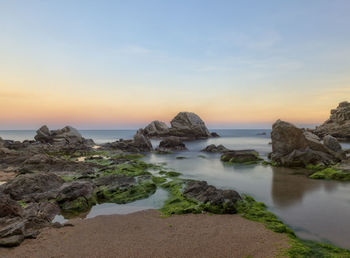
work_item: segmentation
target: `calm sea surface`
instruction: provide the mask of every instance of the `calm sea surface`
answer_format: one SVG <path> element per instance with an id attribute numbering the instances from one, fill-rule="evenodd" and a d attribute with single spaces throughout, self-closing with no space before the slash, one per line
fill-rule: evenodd
<path id="1" fill-rule="evenodd" d="M 269 209 L 294 230 L 298 236 L 302 238 L 329 242 L 342 247 L 350 249 L 350 183 L 309 179 L 302 174 L 302 170 L 270 167 L 258 165 L 243 165 L 227 166 L 220 161 L 220 155 L 199 152 L 209 144 L 222 144 L 229 149 L 256 149 L 265 159 L 271 150 L 270 139 L 270 130 L 212 130 L 219 133 L 222 137 L 185 143 L 189 150 L 166 155 L 149 154 L 143 159 L 147 162 L 158 163 L 166 162 L 168 168 L 181 172 L 185 178 L 204 180 L 217 187 L 227 189 L 234 189 L 241 193 L 246 193 L 252 196 L 258 201 L 265 202 Z M 147 199 L 124 205 L 108 204 L 95 205 L 87 216 L 89 218 L 104 214 L 123 214 L 149 208 L 160 208 L 168 194 L 160 188 L 156 194 Z M 97 143 L 102 143 L 122 138 L 125 139 L 132 138 L 136 130 L 81 130 L 82 135 L 86 138 L 91 138 Z M 4 139 L 20 140 L 33 139 L 36 131 L 0 131 L 0 136 Z M 151 141 L 154 147 L 160 142 L 156 140 Z M 350 148 L 350 144 L 343 144 L 343 148 Z M 176 159 L 177 156 L 183 156 L 188 159 Z M 263 132 L 267 135 L 256 135 Z"/>

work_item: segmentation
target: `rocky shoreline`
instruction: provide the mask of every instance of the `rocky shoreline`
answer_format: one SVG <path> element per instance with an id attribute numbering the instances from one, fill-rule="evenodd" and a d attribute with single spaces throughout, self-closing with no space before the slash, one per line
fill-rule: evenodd
<path id="1" fill-rule="evenodd" d="M 301 242 L 295 238 L 294 233 L 272 214 L 266 211 L 266 207 L 256 202 L 249 197 L 243 196 L 233 190 L 222 190 L 208 184 L 204 181 L 193 181 L 179 178 L 180 173 L 166 170 L 162 165 L 145 163 L 139 159 L 147 152 L 166 153 L 187 149 L 183 141 L 203 139 L 219 136 L 207 129 L 204 122 L 195 113 L 180 112 L 172 121 L 169 129 L 164 122 L 154 121 L 143 129 L 139 129 L 131 140 L 119 140 L 97 146 L 92 140 L 83 138 L 77 130 L 70 126 L 57 130 L 49 130 L 47 126 L 43 126 L 38 130 L 34 141 L 19 142 L 0 139 L 0 181 L 5 181 L 0 186 L 0 247 L 12 247 L 21 244 L 24 239 L 36 238 L 43 228 L 65 226 L 51 222 L 57 214 L 63 214 L 67 217 L 73 217 L 90 209 L 94 204 L 108 202 L 122 204 L 149 197 L 159 188 L 167 190 L 170 196 L 161 209 L 162 214 L 169 216 L 175 214 L 193 213 L 240 214 L 249 219 L 262 222 L 275 232 L 287 233 L 299 246 Z M 211 145 L 202 150 L 208 152 L 221 153 L 221 160 L 228 164 L 258 164 L 293 167 L 305 167 L 313 171 L 311 178 L 324 179 L 350 180 L 347 164 L 349 163 L 348 155 L 341 147 L 336 138 L 330 134 L 324 135 L 322 139 L 310 131 L 300 129 L 289 123 L 278 120 L 274 125 L 271 135 L 272 145 L 271 161 L 264 161 L 255 150 L 230 150 L 221 145 Z M 162 139 L 158 147 L 154 150 L 150 140 L 153 136 Z M 304 242 L 303 247 L 308 247 Z"/>

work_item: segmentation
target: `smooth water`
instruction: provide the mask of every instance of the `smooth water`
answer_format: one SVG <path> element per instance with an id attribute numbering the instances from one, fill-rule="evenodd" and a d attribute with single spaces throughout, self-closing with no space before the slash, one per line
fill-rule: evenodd
<path id="1" fill-rule="evenodd" d="M 300 238 L 322 241 L 327 241 L 339 246 L 350 249 L 350 183 L 309 179 L 304 175 L 302 170 L 282 168 L 274 168 L 269 166 L 255 165 L 226 165 L 220 161 L 220 155 L 204 153 L 199 151 L 210 144 L 221 144 L 230 149 L 256 149 L 263 158 L 271 151 L 270 138 L 270 130 L 213 130 L 219 133 L 222 137 L 184 143 L 189 150 L 166 155 L 149 154 L 143 159 L 147 162 L 158 163 L 166 162 L 169 169 L 173 169 L 182 173 L 182 177 L 200 180 L 204 180 L 217 187 L 227 189 L 234 189 L 241 193 L 249 194 L 257 200 L 265 203 L 271 211 L 292 228 Z M 159 208 L 167 197 L 160 189 L 150 198 L 123 205 L 111 204 L 103 204 L 94 206 L 87 217 L 92 217 L 104 214 L 121 214 L 151 208 Z M 92 138 L 97 144 L 122 138 L 126 139 L 132 137 L 136 131 L 119 130 L 111 131 L 82 131 L 82 135 L 87 138 Z M 33 138 L 35 131 L 0 131 L 0 137 L 7 139 L 23 140 Z M 151 140 L 154 147 L 158 144 L 160 140 Z M 342 144 L 344 149 L 350 148 L 350 144 Z M 177 156 L 187 157 L 185 159 L 176 159 Z M 263 132 L 267 135 L 256 135 Z"/>

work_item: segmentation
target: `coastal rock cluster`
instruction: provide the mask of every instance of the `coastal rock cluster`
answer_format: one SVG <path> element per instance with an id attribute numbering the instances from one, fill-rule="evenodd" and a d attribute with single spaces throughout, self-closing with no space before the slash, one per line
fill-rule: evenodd
<path id="1" fill-rule="evenodd" d="M 188 140 L 205 139 L 211 137 L 215 137 L 219 136 L 216 133 L 210 134 L 205 124 L 201 118 L 197 114 L 190 112 L 180 112 L 170 121 L 171 127 L 168 127 L 164 122 L 158 121 L 154 121 L 152 122 L 144 128 L 145 135 L 149 137 L 161 138 L 163 137 L 174 136 L 179 137 L 183 140 Z"/>
<path id="2" fill-rule="evenodd" d="M 312 165 L 321 165 L 328 166 L 345 159 L 345 155 L 336 139 L 329 135 L 325 137 L 323 143 L 318 136 L 309 131 L 298 128 L 292 124 L 279 120 L 273 124 L 271 136 L 272 142 L 272 150 L 271 157 L 272 161 L 284 166 L 290 166 L 292 167 Z"/>
<path id="3" fill-rule="evenodd" d="M 316 128 L 313 132 L 319 136 L 319 137 L 323 137 L 327 135 L 330 135 L 340 140 L 350 141 L 350 103 L 346 101 L 343 102 L 339 103 L 338 107 L 336 109 L 332 109 L 331 112 L 330 118 L 321 125 L 317 127 Z"/>

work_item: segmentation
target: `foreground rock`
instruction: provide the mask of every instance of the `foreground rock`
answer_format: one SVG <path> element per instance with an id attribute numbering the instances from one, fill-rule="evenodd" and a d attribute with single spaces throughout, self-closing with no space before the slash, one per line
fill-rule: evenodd
<path id="1" fill-rule="evenodd" d="M 229 150 L 231 151 L 223 152 L 225 153 L 221 156 L 221 160 L 225 162 L 231 163 L 244 164 L 254 164 L 259 162 L 263 159 L 260 158 L 258 153 L 254 150 L 239 150 L 235 151 L 233 150 Z"/>
<path id="2" fill-rule="evenodd" d="M 286 166 L 299 166 L 304 167 L 311 164 L 314 165 L 321 165 L 326 166 L 331 165 L 345 158 L 345 154 L 339 147 L 334 138 L 326 137 L 324 145 L 318 136 L 310 132 L 298 128 L 290 123 L 279 120 L 273 124 L 271 136 L 272 142 L 272 148 L 271 159 L 278 164 Z"/>
<path id="3" fill-rule="evenodd" d="M 230 150 L 225 147 L 222 145 L 217 145 L 217 146 L 213 144 L 209 145 L 205 148 L 200 151 L 205 152 L 218 153 L 222 153 L 230 151 Z"/>
<path id="4" fill-rule="evenodd" d="M 183 140 L 188 140 L 205 139 L 211 137 L 218 137 L 218 133 L 209 133 L 208 129 L 203 121 L 197 114 L 190 112 L 180 112 L 174 117 L 170 123 L 172 127 L 168 128 L 164 122 L 156 121 L 152 122 L 144 128 L 145 135 L 149 137 L 162 137 L 175 136 L 179 137 Z"/>
<path id="5" fill-rule="evenodd" d="M 232 190 L 224 190 L 218 189 L 212 185 L 208 185 L 206 181 L 192 181 L 188 182 L 184 191 L 184 195 L 188 198 L 193 198 L 201 203 L 206 204 L 212 208 L 210 209 L 217 209 L 222 211 L 218 213 L 236 213 L 235 203 L 242 198 L 240 196 L 236 191 Z"/>
<path id="6" fill-rule="evenodd" d="M 331 110 L 331 113 L 330 118 L 321 125 L 317 127 L 313 132 L 321 137 L 323 137 L 328 134 L 340 140 L 344 140 L 349 141 L 350 139 L 350 103 L 346 101 L 345 102 L 341 102 L 336 109 Z"/>
<path id="7" fill-rule="evenodd" d="M 176 151 L 187 150 L 186 146 L 185 145 L 181 140 L 179 137 L 172 136 L 170 137 L 164 138 L 160 143 L 156 150 L 162 152 L 169 152 Z"/>

